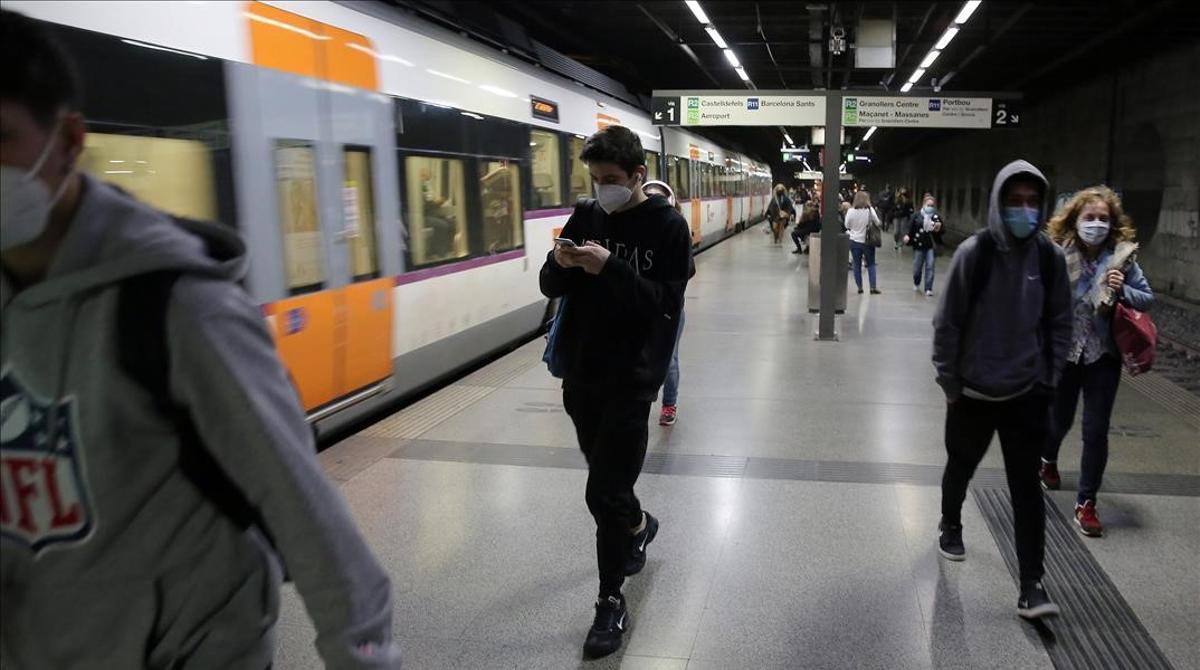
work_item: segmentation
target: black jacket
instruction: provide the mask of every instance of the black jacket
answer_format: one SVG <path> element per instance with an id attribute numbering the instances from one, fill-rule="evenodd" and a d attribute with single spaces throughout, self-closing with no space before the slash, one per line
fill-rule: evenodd
<path id="1" fill-rule="evenodd" d="M 793 202 L 787 195 L 781 197 L 773 196 L 767 207 L 766 214 L 769 221 L 773 222 L 783 217 L 785 213 L 790 214 L 793 219 L 795 218 L 795 208 Z"/>
<path id="2" fill-rule="evenodd" d="M 908 234 L 910 246 L 917 250 L 924 250 L 933 249 L 937 245 L 942 244 L 942 237 L 944 230 L 944 224 L 942 229 L 936 232 L 924 230 L 924 216 L 922 212 L 918 211 L 911 215 Z M 936 213 L 931 216 L 935 222 L 942 222 L 940 214 Z"/>
<path id="3" fill-rule="evenodd" d="M 606 215 L 593 200 L 580 201 L 560 235 L 581 244 L 590 240 L 602 244 L 612 253 L 599 275 L 590 275 L 580 268 L 561 268 L 550 252 L 540 272 L 540 289 L 549 298 L 567 297 L 556 339 L 555 357 L 561 364 L 565 388 L 594 387 L 629 393 L 640 400 L 653 401 L 664 380 L 674 345 L 684 293 L 692 265 L 690 232 L 685 220 L 661 197 L 652 197 L 630 210 Z"/>

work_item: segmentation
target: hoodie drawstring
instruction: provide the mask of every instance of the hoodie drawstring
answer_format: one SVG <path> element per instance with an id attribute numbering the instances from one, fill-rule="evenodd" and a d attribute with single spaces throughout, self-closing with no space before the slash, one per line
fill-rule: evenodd
<path id="1" fill-rule="evenodd" d="M 49 425 L 49 449 L 51 453 L 58 451 L 59 428 L 59 410 L 66 392 L 70 363 L 71 347 L 75 324 L 79 309 L 79 301 L 78 297 L 66 300 L 67 317 L 65 333 L 60 341 L 59 357 L 60 363 L 58 376 L 55 382 L 53 397 L 48 413 Z"/>

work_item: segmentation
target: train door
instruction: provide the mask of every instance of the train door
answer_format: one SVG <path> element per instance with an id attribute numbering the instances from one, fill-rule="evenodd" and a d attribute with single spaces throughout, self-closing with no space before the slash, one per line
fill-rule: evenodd
<path id="1" fill-rule="evenodd" d="M 227 63 L 239 211 L 253 259 L 249 279 L 267 314 L 277 347 L 307 411 L 329 406 L 387 378 L 391 372 L 392 289 L 390 278 L 399 272 L 399 219 L 390 100 L 374 91 L 376 72 L 370 46 L 363 37 L 257 2 L 247 7 L 264 20 L 250 22 L 254 64 Z"/>

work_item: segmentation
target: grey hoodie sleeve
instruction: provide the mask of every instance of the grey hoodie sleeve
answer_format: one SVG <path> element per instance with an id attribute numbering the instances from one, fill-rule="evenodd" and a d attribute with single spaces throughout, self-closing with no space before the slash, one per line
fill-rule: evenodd
<path id="1" fill-rule="evenodd" d="M 366 545 L 338 491 L 319 468 L 312 437 L 296 394 L 280 362 L 259 310 L 242 290 L 231 282 L 184 277 L 176 285 L 168 312 L 171 390 L 175 400 L 187 408 L 206 448 L 260 514 L 317 628 L 317 648 L 328 668 L 400 668 L 399 650 L 392 642 L 391 581 Z"/>
<path id="2" fill-rule="evenodd" d="M 948 273 L 948 280 L 944 289 L 933 320 L 934 331 L 932 360 L 935 368 L 937 382 L 942 388 L 948 400 L 956 400 L 960 394 L 962 386 L 959 367 L 959 359 L 963 337 L 968 326 L 967 320 L 970 316 L 970 285 L 971 269 L 975 260 L 976 240 L 971 236 L 960 245 L 953 256 Z"/>
<path id="3" fill-rule="evenodd" d="M 1073 336 L 1073 301 L 1069 276 L 1062 248 L 1055 245 L 1055 281 L 1050 294 L 1050 313 L 1042 318 L 1048 318 L 1053 358 L 1053 367 L 1046 383 L 1052 388 L 1057 387 L 1066 364 L 1067 353 L 1070 348 Z"/>

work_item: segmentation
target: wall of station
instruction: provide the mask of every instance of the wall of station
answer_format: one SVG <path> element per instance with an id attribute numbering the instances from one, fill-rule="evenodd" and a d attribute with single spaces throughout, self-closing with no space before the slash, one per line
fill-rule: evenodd
<path id="1" fill-rule="evenodd" d="M 1134 218 L 1142 245 L 1139 260 L 1157 291 L 1200 303 L 1200 122 L 1200 45 L 1189 45 L 1172 52 L 1083 82 L 1064 82 L 1061 91 L 1025 106 L 1021 129 L 958 131 L 935 139 L 910 155 L 863 176 L 872 191 L 886 183 L 907 185 L 917 195 L 930 190 L 938 199 L 947 219 L 951 243 L 983 226 L 991 183 L 997 168 L 1016 158 L 1028 159 L 1047 174 L 1054 198 L 1106 180 L 1111 168 L 1110 186 L 1122 193 L 1127 212 Z"/>

